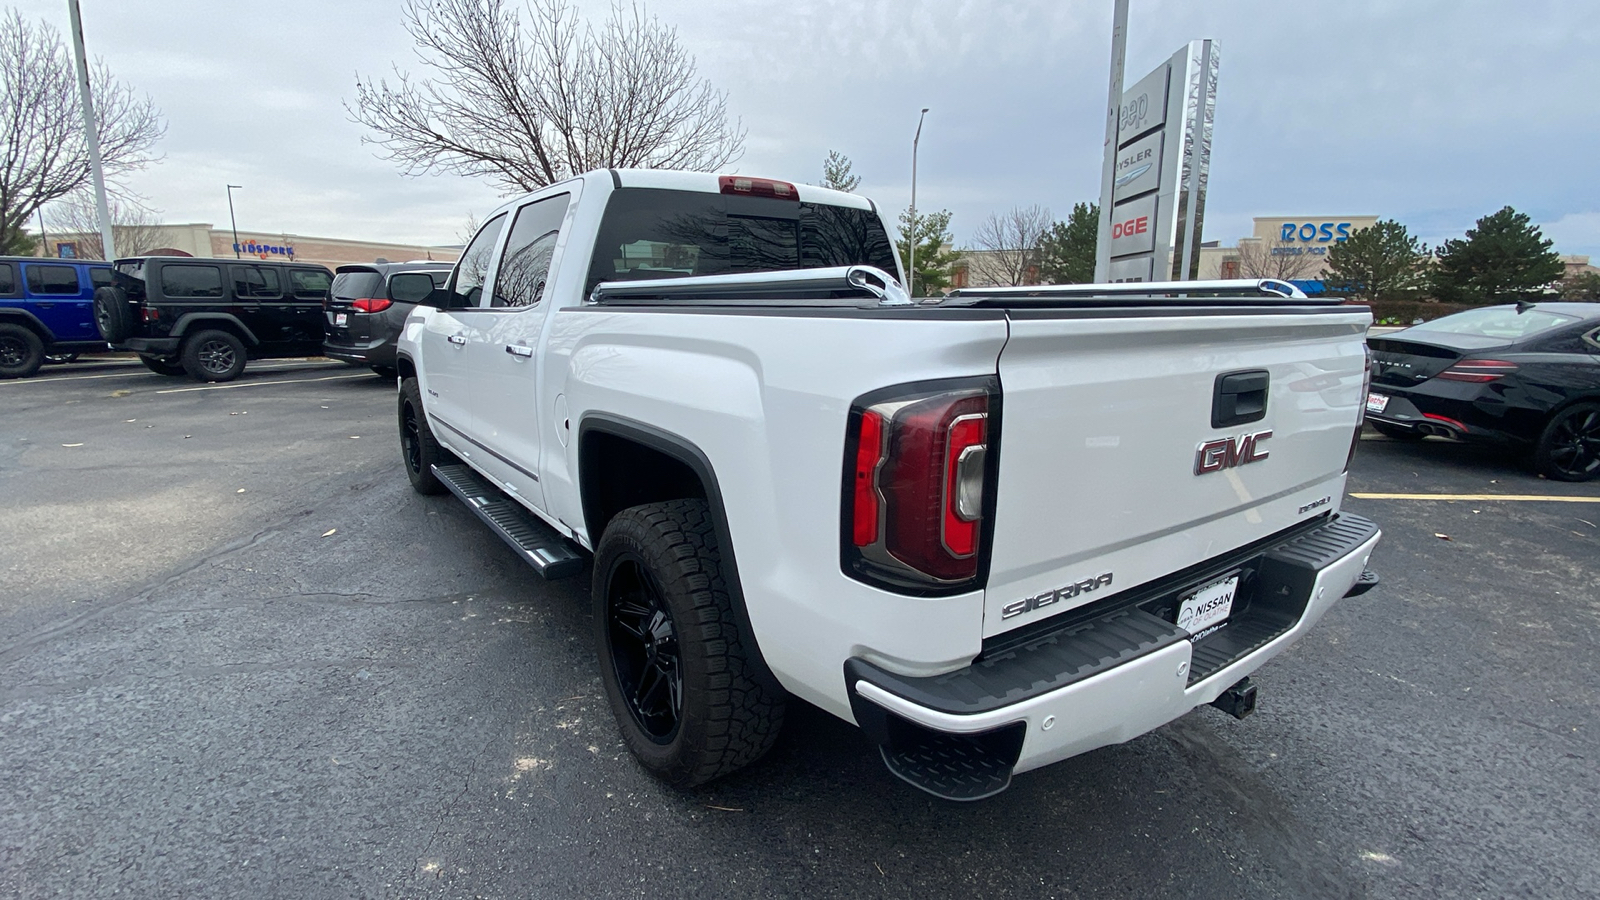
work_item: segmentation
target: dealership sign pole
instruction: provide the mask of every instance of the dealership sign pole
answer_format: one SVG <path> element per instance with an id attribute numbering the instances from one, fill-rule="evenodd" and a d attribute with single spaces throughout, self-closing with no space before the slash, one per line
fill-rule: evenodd
<path id="1" fill-rule="evenodd" d="M 1213 41 L 1193 41 L 1122 94 L 1116 117 L 1116 139 L 1108 140 L 1106 166 L 1113 174 L 1101 186 L 1102 228 L 1097 246 L 1096 281 L 1116 282 L 1191 280 L 1197 277 L 1219 58 Z"/>
<path id="2" fill-rule="evenodd" d="M 1112 45 L 1103 155 L 1100 210 L 1097 235 L 1097 246 L 1094 283 L 1104 283 L 1108 276 L 1108 248 L 1111 229 L 1111 197 L 1117 146 L 1119 106 L 1123 91 L 1128 5 L 1128 0 L 1115 0 L 1114 8 Z"/>
<path id="3" fill-rule="evenodd" d="M 91 172 L 103 243 L 104 258 L 108 261 L 115 259 L 112 225 L 105 188 L 97 125 L 93 109 L 91 90 L 78 0 L 68 0 L 69 9 L 85 134 L 89 155 Z"/>

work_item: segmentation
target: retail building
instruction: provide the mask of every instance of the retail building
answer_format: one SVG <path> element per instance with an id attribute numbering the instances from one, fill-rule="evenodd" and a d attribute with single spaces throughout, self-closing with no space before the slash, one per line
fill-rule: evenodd
<path id="1" fill-rule="evenodd" d="M 237 242 L 232 229 L 218 229 L 208 222 L 140 227 L 117 231 L 118 256 L 162 255 L 228 258 L 234 257 L 289 260 L 319 264 L 334 268 L 340 265 L 384 260 L 396 262 L 419 260 L 454 262 L 462 251 L 460 246 L 365 241 L 285 233 L 237 232 Z M 38 251 L 43 256 L 74 258 L 99 258 L 101 243 L 99 235 L 47 234 Z"/>

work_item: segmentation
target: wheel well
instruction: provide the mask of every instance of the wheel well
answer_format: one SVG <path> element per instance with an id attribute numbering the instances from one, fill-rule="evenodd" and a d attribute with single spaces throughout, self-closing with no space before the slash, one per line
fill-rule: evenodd
<path id="1" fill-rule="evenodd" d="M 602 431 L 590 431 L 582 435 L 579 456 L 580 481 L 586 528 L 591 542 L 597 545 L 608 521 L 622 510 L 643 504 L 679 499 L 708 499 L 707 486 L 690 466 L 662 451 L 632 439 Z"/>
<path id="2" fill-rule="evenodd" d="M 205 330 L 215 330 L 227 332 L 240 340 L 247 348 L 255 346 L 260 342 L 237 322 L 229 318 L 198 317 L 181 320 L 179 324 L 182 330 L 180 340 L 185 343 L 192 335 Z"/>
<path id="3" fill-rule="evenodd" d="M 402 356 L 397 356 L 396 367 L 399 377 L 403 379 L 416 376 L 416 369 L 414 364 L 408 357 Z"/>
<path id="4" fill-rule="evenodd" d="M 48 346 L 54 342 L 54 337 L 46 327 L 30 314 L 21 311 L 0 313 L 0 324 L 13 324 L 30 330 L 44 343 Z"/>

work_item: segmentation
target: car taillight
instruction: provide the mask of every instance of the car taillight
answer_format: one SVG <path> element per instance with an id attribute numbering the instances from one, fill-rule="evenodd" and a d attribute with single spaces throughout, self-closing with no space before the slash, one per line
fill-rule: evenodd
<path id="1" fill-rule="evenodd" d="M 852 410 L 847 444 L 843 550 L 846 573 L 888 587 L 922 592 L 952 592 L 972 587 L 983 569 L 985 524 L 992 493 L 996 455 L 989 452 L 996 436 L 999 391 L 995 378 L 915 385 L 863 397 Z"/>
<path id="2" fill-rule="evenodd" d="M 1474 383 L 1487 383 L 1514 373 L 1518 367 L 1514 362 L 1490 359 L 1469 359 L 1458 362 L 1436 376 L 1438 379 Z"/>
<path id="3" fill-rule="evenodd" d="M 360 298 L 352 301 L 352 308 L 359 312 L 370 313 L 380 312 L 392 306 L 392 301 L 386 298 Z"/>
<path id="4" fill-rule="evenodd" d="M 160 317 L 159 309 L 147 306 L 142 308 L 142 317 L 145 322 L 151 322 L 158 321 Z"/>
<path id="5" fill-rule="evenodd" d="M 728 194 L 767 197 L 788 200 L 799 200 L 797 188 L 790 183 L 768 179 L 724 175 L 719 177 L 720 193 Z"/>

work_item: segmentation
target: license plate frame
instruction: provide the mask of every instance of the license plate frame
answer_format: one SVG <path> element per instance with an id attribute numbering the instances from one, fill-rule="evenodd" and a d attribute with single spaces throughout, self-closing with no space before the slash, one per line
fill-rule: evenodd
<path id="1" fill-rule="evenodd" d="M 1227 574 L 1186 590 L 1179 594 L 1176 613 L 1176 624 L 1191 634 L 1191 640 L 1197 640 L 1225 624 L 1231 616 L 1232 606 L 1236 599 L 1242 571 L 1235 570 Z"/>
<path id="2" fill-rule="evenodd" d="M 1377 413 L 1381 414 L 1386 408 L 1391 396 L 1373 392 L 1369 392 L 1367 396 L 1365 407 L 1366 411 L 1370 413 Z"/>

